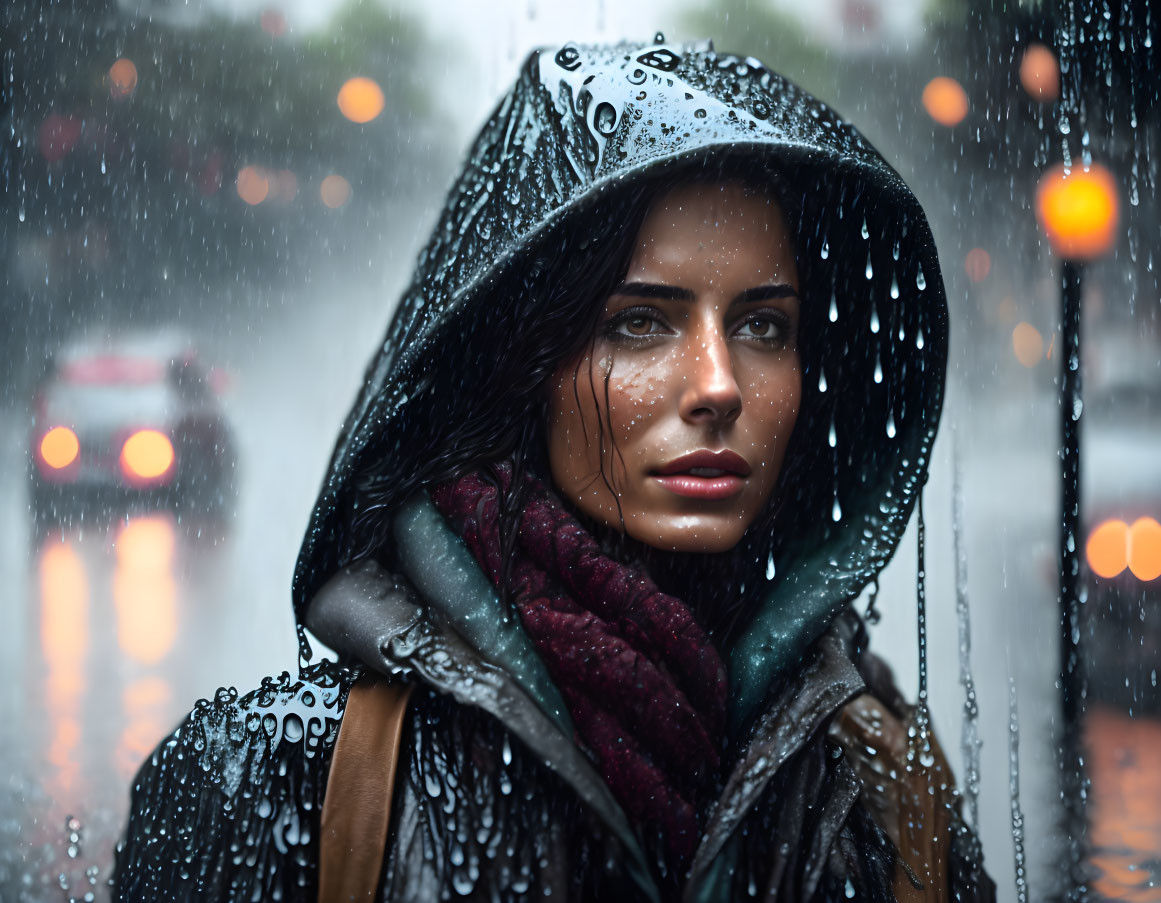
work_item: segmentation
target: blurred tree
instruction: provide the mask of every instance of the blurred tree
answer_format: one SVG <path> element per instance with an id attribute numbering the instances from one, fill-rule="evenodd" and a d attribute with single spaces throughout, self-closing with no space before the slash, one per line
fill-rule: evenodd
<path id="1" fill-rule="evenodd" d="M 349 0 L 324 31 L 296 37 L 279 18 L 228 19 L 216 15 L 175 23 L 151 7 L 147 15 L 128 14 L 108 0 L 100 3 L 15 3 L 0 11 L 5 79 L 12 101 L 4 110 L 4 249 L 0 258 L 7 284 L 0 310 L 6 321 L 24 326 L 1 351 L 43 347 L 44 340 L 98 319 L 147 323 L 184 318 L 230 316 L 231 295 L 300 278 L 326 254 L 347 255 L 350 241 L 373 241 L 389 211 L 386 199 L 423 185 L 446 151 L 437 137 L 422 65 L 431 48 L 414 19 L 369 0 Z M 363 125 L 345 119 L 335 103 L 341 85 L 352 76 L 367 76 L 381 85 L 386 105 L 380 115 Z M 319 198 L 320 183 L 329 174 L 340 174 L 352 188 L 343 209 L 333 211 Z M 243 170 L 250 178 L 247 203 L 235 184 Z"/>

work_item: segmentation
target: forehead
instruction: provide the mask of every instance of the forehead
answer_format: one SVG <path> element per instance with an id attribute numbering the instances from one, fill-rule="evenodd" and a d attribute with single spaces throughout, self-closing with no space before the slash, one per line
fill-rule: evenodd
<path id="1" fill-rule="evenodd" d="M 635 277 L 652 277 L 669 283 L 712 282 L 724 279 L 747 281 L 753 284 L 774 280 L 797 283 L 792 241 L 784 212 L 772 194 L 745 186 L 739 181 L 679 184 L 654 199 L 638 233 L 628 275 Z"/>

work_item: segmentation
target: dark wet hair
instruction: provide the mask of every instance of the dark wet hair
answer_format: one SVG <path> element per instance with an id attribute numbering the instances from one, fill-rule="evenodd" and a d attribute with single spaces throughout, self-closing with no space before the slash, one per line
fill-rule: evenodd
<path id="1" fill-rule="evenodd" d="M 811 192 L 788 173 L 776 173 L 762 165 L 721 157 L 639 182 L 612 194 L 546 237 L 511 275 L 498 281 L 491 293 L 493 303 L 476 305 L 473 313 L 447 324 L 439 341 L 445 351 L 428 364 L 421 387 L 427 403 L 413 405 L 415 420 L 404 432 L 410 439 L 397 453 L 413 463 L 401 481 L 397 457 L 359 475 L 354 534 L 362 545 L 349 558 L 371 555 L 389 558 L 391 510 L 413 490 L 504 459 L 547 480 L 547 382 L 563 363 L 578 357 L 593 337 L 604 302 L 626 275 L 639 229 L 654 199 L 680 184 L 734 181 L 771 197 L 780 204 L 794 238 L 802 297 L 798 345 L 803 374 L 803 402 L 779 480 L 765 511 L 756 519 L 737 548 L 725 553 L 701 555 L 663 553 L 584 521 L 613 555 L 643 564 L 662 587 L 685 598 L 720 643 L 734 632 L 768 587 L 767 561 L 778 561 L 787 538 L 802 535 L 807 525 L 829 516 L 834 491 L 824 450 L 832 417 L 828 398 L 812 390 L 820 364 L 829 298 L 819 296 L 812 273 L 822 229 L 810 202 Z M 522 499 L 518 491 L 504 498 L 501 530 L 510 551 Z M 593 440 L 606 444 L 612 431 L 603 423 Z"/>

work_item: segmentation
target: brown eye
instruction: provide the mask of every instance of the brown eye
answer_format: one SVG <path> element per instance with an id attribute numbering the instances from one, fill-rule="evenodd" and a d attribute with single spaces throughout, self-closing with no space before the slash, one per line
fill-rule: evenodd
<path id="1" fill-rule="evenodd" d="M 741 325 L 737 334 L 741 337 L 763 340 L 767 342 L 778 342 L 784 340 L 789 325 L 776 315 L 755 315 L 745 320 Z"/>
<path id="2" fill-rule="evenodd" d="M 641 336 L 648 335 L 652 330 L 653 321 L 650 318 L 641 316 L 632 318 L 624 321 L 624 326 L 627 332 L 632 335 Z"/>

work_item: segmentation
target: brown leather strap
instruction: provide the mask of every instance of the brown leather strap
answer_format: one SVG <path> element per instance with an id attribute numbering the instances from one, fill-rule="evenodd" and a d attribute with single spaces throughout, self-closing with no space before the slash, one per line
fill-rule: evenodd
<path id="1" fill-rule="evenodd" d="M 386 845 L 395 773 L 399 755 L 404 715 L 413 685 L 393 684 L 370 672 L 363 672 L 349 692 L 330 768 L 321 819 L 319 886 L 319 903 L 372 900 L 376 891 Z"/>

